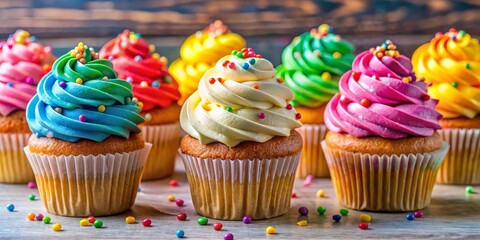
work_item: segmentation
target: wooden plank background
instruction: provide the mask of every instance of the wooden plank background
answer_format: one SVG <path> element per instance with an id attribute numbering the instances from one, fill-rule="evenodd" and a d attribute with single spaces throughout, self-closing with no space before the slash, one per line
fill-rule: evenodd
<path id="1" fill-rule="evenodd" d="M 480 1 L 476 0 L 386 0 L 284 0 L 278 1 L 256 0 L 232 0 L 228 1 L 212 0 L 138 0 L 134 1 L 122 0 L 115 1 L 83 0 L 0 0 L 0 37 L 4 37 L 18 28 L 26 28 L 42 38 L 75 37 L 97 37 L 114 36 L 126 27 L 149 36 L 185 36 L 203 28 L 216 19 L 223 19 L 234 31 L 246 36 L 270 36 L 295 35 L 325 22 L 335 25 L 336 32 L 345 35 L 422 34 L 432 34 L 438 31 L 445 31 L 452 27 L 460 28 L 474 34 L 480 34 Z"/>

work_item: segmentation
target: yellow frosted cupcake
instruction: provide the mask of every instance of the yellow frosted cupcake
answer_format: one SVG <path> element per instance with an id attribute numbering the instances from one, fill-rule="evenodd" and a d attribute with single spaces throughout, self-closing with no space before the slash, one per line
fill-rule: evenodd
<path id="1" fill-rule="evenodd" d="M 275 78 L 275 70 L 269 61 L 256 54 L 249 48 L 224 57 L 216 63 L 215 67 L 207 71 L 199 83 L 198 90 L 187 99 L 181 110 L 180 120 L 182 128 L 188 133 L 181 141 L 180 155 L 184 163 L 190 187 L 194 207 L 199 214 L 216 219 L 238 220 L 247 215 L 255 219 L 272 218 L 286 213 L 289 209 L 295 174 L 302 148 L 302 138 L 294 129 L 302 126 L 299 121 L 300 115 L 292 107 L 287 107 L 294 96 L 293 92 Z"/>
<path id="2" fill-rule="evenodd" d="M 240 35 L 231 32 L 227 26 L 220 20 L 217 20 L 202 31 L 198 31 L 187 38 L 181 47 L 180 52 L 180 58 L 174 61 L 170 66 L 169 71 L 178 82 L 180 91 L 182 96 L 180 103 L 183 103 L 193 92 L 197 90 L 198 83 L 206 71 L 214 66 L 217 61 L 224 56 L 230 53 L 232 50 L 244 48 L 246 44 L 244 39 Z"/>
<path id="3" fill-rule="evenodd" d="M 440 132 L 443 137 L 451 146 L 438 175 L 437 182 L 449 184 L 480 184 L 480 69 L 480 48 L 479 41 L 462 30 L 458 31 L 452 28 L 445 34 L 437 33 L 431 41 L 421 46 L 414 52 L 412 60 L 415 71 L 420 76 L 424 77 L 426 82 L 432 83 L 428 90 L 431 97 L 440 100 L 437 109 L 445 118 L 439 121 L 442 128 Z"/>

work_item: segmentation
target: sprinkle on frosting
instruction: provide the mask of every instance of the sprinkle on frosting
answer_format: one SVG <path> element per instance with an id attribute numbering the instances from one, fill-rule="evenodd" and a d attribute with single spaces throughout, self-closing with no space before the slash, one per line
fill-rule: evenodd
<path id="1" fill-rule="evenodd" d="M 341 133 L 347 133 L 357 137 L 379 136 L 385 138 L 397 139 L 412 136 L 431 136 L 436 129 L 440 129 L 439 120 L 443 116 L 434 109 L 438 101 L 430 98 L 426 91 L 427 83 L 418 80 L 412 70 L 411 60 L 401 54 L 386 54 L 382 57 L 378 57 L 379 52 L 390 50 L 398 51 L 391 41 L 387 40 L 387 47 L 381 45 L 381 49 L 361 52 L 355 59 L 352 65 L 352 70 L 344 74 L 339 81 L 340 93 L 334 96 L 327 106 L 325 112 L 325 124 L 330 131 Z"/>
<path id="2" fill-rule="evenodd" d="M 224 34 L 229 32 L 229 28 L 220 20 L 216 20 L 208 26 L 205 30 L 208 34 L 208 35 L 212 37 L 216 37 Z"/>

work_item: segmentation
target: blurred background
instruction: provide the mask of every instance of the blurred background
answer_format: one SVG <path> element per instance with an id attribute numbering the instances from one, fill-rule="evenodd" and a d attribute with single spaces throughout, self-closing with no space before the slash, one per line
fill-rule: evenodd
<path id="1" fill-rule="evenodd" d="M 432 38 L 437 31 L 444 32 L 453 27 L 464 30 L 473 35 L 480 35 L 480 0 L 385 0 L 279 0 L 275 1 L 257 0 L 109 0 L 0 0 L 0 37 L 2 41 L 19 28 L 28 30 L 42 42 L 53 47 L 55 55 L 59 56 L 81 41 L 97 49 L 126 28 L 139 33 L 157 47 L 157 51 L 172 61 L 179 56 L 179 47 L 188 35 L 204 28 L 217 19 L 223 20 L 233 32 L 239 33 L 247 39 L 248 46 L 252 47 L 269 59 L 277 66 L 280 62 L 281 52 L 294 36 L 325 23 L 332 25 L 335 32 L 355 44 L 358 52 L 379 44 L 387 38 L 393 40 L 404 54 L 410 56 L 415 48 Z"/>

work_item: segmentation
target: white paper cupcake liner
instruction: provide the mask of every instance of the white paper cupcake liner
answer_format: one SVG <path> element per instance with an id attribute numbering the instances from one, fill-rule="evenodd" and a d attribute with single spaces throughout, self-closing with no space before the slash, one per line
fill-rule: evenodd
<path id="1" fill-rule="evenodd" d="M 134 203 L 144 166 L 151 147 L 151 143 L 145 143 L 145 147 L 136 151 L 112 154 L 67 156 L 42 155 L 30 152 L 28 146 L 24 148 L 26 154 L 34 172 L 41 198 L 48 212 L 58 215 L 79 217 L 84 216 L 101 216 L 119 213 L 129 209 Z"/>
<path id="2" fill-rule="evenodd" d="M 301 155 L 299 166 L 297 170 L 296 177 L 299 178 L 303 178 L 308 175 L 312 175 L 316 177 L 329 177 L 330 175 L 321 144 L 325 137 L 328 130 L 324 124 L 306 124 L 299 128 L 297 130 L 302 137 L 303 141 L 302 156 Z"/>
<path id="3" fill-rule="evenodd" d="M 31 167 L 24 153 L 23 148 L 28 145 L 28 140 L 31 134 L 29 133 L 2 133 L 0 136 L 0 183 L 26 183 L 30 181 L 34 181 L 34 175 Z"/>
<path id="4" fill-rule="evenodd" d="M 437 183 L 450 184 L 480 184 L 480 129 L 444 129 L 438 132 L 442 135 L 442 138 L 450 144 L 450 148 L 439 171 L 437 179 Z"/>
<path id="5" fill-rule="evenodd" d="M 239 220 L 247 215 L 255 219 L 263 219 L 272 218 L 284 214 L 289 210 L 294 179 L 301 152 L 290 156 L 270 159 L 255 159 L 253 160 L 197 158 L 180 152 L 179 153 L 185 167 L 195 210 L 201 215 L 211 218 L 227 220 Z"/>
<path id="6" fill-rule="evenodd" d="M 145 141 L 151 143 L 152 147 L 146 163 L 145 169 L 141 180 L 151 180 L 164 178 L 173 174 L 174 172 L 175 161 L 178 148 L 180 141 L 180 134 L 181 130 L 179 122 L 174 122 L 176 123 L 157 125 L 144 125 L 142 128 L 142 134 Z"/>
<path id="7" fill-rule="evenodd" d="M 449 147 L 448 143 L 443 143 L 440 149 L 431 153 L 400 155 L 384 155 L 356 153 L 330 148 L 324 141 L 322 144 L 330 170 L 335 192 L 340 204 L 351 209 L 375 211 L 398 212 L 412 211 L 423 208 L 429 205 L 432 191 L 439 168 Z"/>

